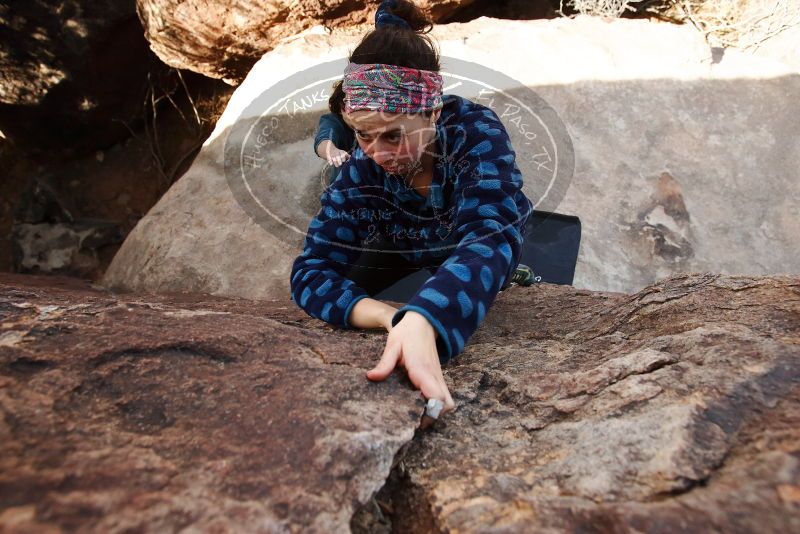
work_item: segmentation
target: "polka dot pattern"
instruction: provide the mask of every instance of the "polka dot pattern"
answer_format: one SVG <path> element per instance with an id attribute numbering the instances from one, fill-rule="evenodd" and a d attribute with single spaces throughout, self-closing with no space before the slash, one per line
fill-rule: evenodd
<path id="1" fill-rule="evenodd" d="M 433 303 L 440 308 L 444 309 L 448 307 L 449 303 L 449 299 L 443 294 L 437 290 L 430 287 L 428 287 L 421 290 L 418 294 L 419 297 L 428 300 Z"/>
<path id="2" fill-rule="evenodd" d="M 307 303 L 311 295 L 311 291 L 310 287 L 305 287 L 303 290 L 300 301 L 300 306 L 305 306 Z"/>
<path id="3" fill-rule="evenodd" d="M 342 293 L 336 301 L 337 307 L 341 308 L 345 308 L 349 304 L 352 299 L 352 294 L 351 290 L 347 289 Z"/>
<path id="4" fill-rule="evenodd" d="M 506 241 L 498 246 L 498 250 L 504 258 L 506 262 L 510 262 L 512 257 L 513 252 L 510 245 Z"/>
<path id="5" fill-rule="evenodd" d="M 477 310 L 476 317 L 476 328 L 482 321 L 485 316 L 486 310 L 484 303 L 481 301 L 482 302 L 478 302 L 476 310 Z"/>
<path id="6" fill-rule="evenodd" d="M 480 199 L 475 197 L 470 198 L 465 198 L 460 201 L 459 206 L 460 210 L 467 210 L 476 208 L 480 203 Z"/>
<path id="7" fill-rule="evenodd" d="M 492 205 L 482 205 L 478 207 L 478 214 L 482 217 L 495 217 L 499 216 L 499 212 L 496 206 Z"/>
<path id="8" fill-rule="evenodd" d="M 467 153 L 471 156 L 479 156 L 487 153 L 491 151 L 493 147 L 492 142 L 487 139 L 480 142 Z"/>
<path id="9" fill-rule="evenodd" d="M 481 282 L 483 286 L 484 290 L 488 292 L 494 283 L 494 276 L 488 266 L 485 265 L 481 267 L 480 276 Z"/>
<path id="10" fill-rule="evenodd" d="M 483 176 L 495 176 L 499 174 L 499 171 L 496 164 L 491 161 L 479 161 L 476 167 L 477 171 Z"/>
<path id="11" fill-rule="evenodd" d="M 343 241 L 351 242 L 355 241 L 355 236 L 352 230 L 346 227 L 340 227 L 336 229 L 336 236 Z"/>
<path id="12" fill-rule="evenodd" d="M 470 251 L 481 256 L 482 257 L 487 259 L 492 258 L 494 254 L 494 250 L 490 247 L 484 244 L 478 243 L 470 243 L 466 248 Z"/>
<path id="13" fill-rule="evenodd" d="M 339 251 L 332 251 L 328 253 L 328 257 L 337 262 L 343 264 L 348 264 L 348 259 L 347 255 Z"/>
<path id="14" fill-rule="evenodd" d="M 472 277 L 470 269 L 466 265 L 456 263 L 445 266 L 445 268 L 454 274 L 460 281 L 465 282 L 469 282 Z"/>
<path id="15" fill-rule="evenodd" d="M 459 290 L 457 297 L 461 310 L 461 318 L 467 318 L 471 314 L 473 309 L 473 305 L 471 299 L 464 290 Z"/>
<path id="16" fill-rule="evenodd" d="M 455 347 L 454 348 L 456 353 L 460 353 L 464 347 L 464 340 L 460 332 L 457 328 L 452 328 L 450 332 L 453 339 L 455 343 Z"/>
<path id="17" fill-rule="evenodd" d="M 345 202 L 345 198 L 341 191 L 332 191 L 330 194 L 330 199 L 336 204 L 340 205 L 344 203 Z"/>
<path id="18" fill-rule="evenodd" d="M 314 293 L 318 296 L 323 296 L 330 290 L 333 285 L 333 281 L 331 279 L 327 279 L 324 283 L 317 288 Z"/>

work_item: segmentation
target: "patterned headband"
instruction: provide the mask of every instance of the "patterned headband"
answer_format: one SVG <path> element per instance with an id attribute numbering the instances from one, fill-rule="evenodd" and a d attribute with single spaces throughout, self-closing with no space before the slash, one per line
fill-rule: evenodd
<path id="1" fill-rule="evenodd" d="M 387 64 L 363 64 L 349 63 L 344 71 L 343 90 L 345 94 L 345 113 L 360 110 L 377 110 L 394 113 L 416 113 L 424 111 L 440 109 L 442 105 L 442 76 L 436 71 L 422 70 Z"/>

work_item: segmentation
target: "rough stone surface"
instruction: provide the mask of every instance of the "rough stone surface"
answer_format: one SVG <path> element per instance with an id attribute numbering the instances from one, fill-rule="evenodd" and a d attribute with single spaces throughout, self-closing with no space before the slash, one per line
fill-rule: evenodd
<path id="1" fill-rule="evenodd" d="M 357 332 L 333 333 L 327 325 L 309 319 L 291 303 L 217 299 L 201 295 L 113 295 L 65 279 L 1 274 L 0 285 L 0 532 L 163 532 L 191 528 L 197 531 L 282 532 L 346 532 L 353 511 L 384 483 L 397 450 L 413 436 L 424 402 L 403 375 L 394 375 L 381 384 L 371 383 L 365 376 L 381 349 L 380 336 Z"/>
<path id="2" fill-rule="evenodd" d="M 213 78 L 221 78 L 233 84 L 241 82 L 258 59 L 283 39 L 291 37 L 317 24 L 324 24 L 329 27 L 367 27 L 374 24 L 374 14 L 378 3 L 361 0 L 336 1 L 330 0 L 274 0 L 255 2 L 243 0 L 137 0 L 137 9 L 152 49 L 165 63 L 178 68 L 192 70 Z M 442 1 L 420 0 L 415 2 L 437 22 L 451 15 L 460 7 L 470 4 L 474 0 L 450 0 Z"/>
<path id="3" fill-rule="evenodd" d="M 454 383 L 453 397 L 460 406 L 436 431 L 422 435 L 409 446 L 386 492 L 407 498 L 394 504 L 395 527 L 410 532 L 797 532 L 800 528 L 800 277 L 727 277 L 707 274 L 673 276 L 636 294 L 592 293 L 551 285 L 509 292 L 495 308 L 447 377 Z M 520 308 L 530 320 L 520 321 Z"/>
<path id="4" fill-rule="evenodd" d="M 107 245 L 122 242 L 123 238 L 119 227 L 109 221 L 76 217 L 72 206 L 67 207 L 66 199 L 61 198 L 52 181 L 33 179 L 17 204 L 11 235 L 15 272 L 59 272 L 73 276 L 83 277 L 97 270 L 100 264 L 98 250 Z"/>
<path id="5" fill-rule="evenodd" d="M 223 82 L 191 73 L 182 73 L 185 89 L 174 75 L 180 89 L 167 98 L 158 92 L 157 114 L 142 123 L 143 131 L 133 131 L 128 139 L 87 156 L 66 160 L 60 158 L 25 155 L 8 140 L 0 140 L 0 166 L 4 174 L 0 184 L 0 271 L 41 274 L 50 273 L 97 280 L 101 278 L 126 235 L 190 165 L 221 114 L 233 89 Z M 158 91 L 172 90 L 163 85 Z"/>
<path id="6" fill-rule="evenodd" d="M 538 202 L 539 209 L 580 216 L 583 233 L 574 286 L 594 290 L 634 292 L 676 271 L 700 271 L 758 275 L 800 273 L 795 241 L 800 232 L 800 209 L 794 199 L 800 197 L 800 124 L 794 118 L 800 86 L 800 74 L 788 64 L 760 59 L 730 49 L 717 59 L 693 28 L 638 20 L 610 20 L 582 17 L 541 21 L 501 21 L 483 17 L 464 24 L 439 25 L 433 32 L 445 57 L 468 60 L 507 74 L 542 98 L 565 124 L 575 155 L 571 182 L 561 183 L 563 196 L 559 202 Z M 312 154 L 311 143 L 324 100 L 286 118 L 274 143 L 264 151 L 266 162 L 260 181 L 274 205 L 283 206 L 297 231 L 280 234 L 249 215 L 233 196 L 225 176 L 225 144 L 230 133 L 266 111 L 258 97 L 289 75 L 345 56 L 357 37 L 335 32 L 330 36 L 318 25 L 282 43 L 265 55 L 235 92 L 217 126 L 190 169 L 130 233 L 102 280 L 108 286 L 137 290 L 184 290 L 261 298 L 288 298 L 290 265 L 298 253 L 308 222 L 318 209 L 323 161 Z M 494 104 L 512 138 L 529 197 L 538 200 L 545 185 L 534 145 L 528 146 L 518 127 L 520 118 Z M 521 88 L 509 87 L 509 94 L 520 94 Z"/>
<path id="7" fill-rule="evenodd" d="M 595 292 L 545 284 L 503 291 L 463 354 L 443 370 L 457 407 L 429 430 L 413 435 L 423 402 L 399 369 L 384 383 L 371 384 L 364 376 L 382 350 L 385 332 L 336 331 L 285 301 L 256 302 L 194 294 L 112 294 L 64 279 L 0 274 L 0 530 L 13 532 L 234 531 L 263 532 L 505 532 L 791 532 L 800 530 L 800 277 L 741 277 L 705 273 L 675 275 L 632 295 Z"/>
<path id="8" fill-rule="evenodd" d="M 22 2 L 4 2 L 0 7 L 0 129 L 17 148 L 33 155 L 60 157 L 89 154 L 131 136 L 126 124 L 140 116 L 150 74 L 155 81 L 168 70 L 149 49 L 133 4 L 130 0 L 110 0 L 99 2 L 76 0 L 57 2 L 31 0 Z"/>

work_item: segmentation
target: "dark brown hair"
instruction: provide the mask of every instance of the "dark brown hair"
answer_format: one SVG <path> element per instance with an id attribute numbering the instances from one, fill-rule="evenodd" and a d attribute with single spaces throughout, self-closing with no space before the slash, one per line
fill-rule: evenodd
<path id="1" fill-rule="evenodd" d="M 379 63 L 395 65 L 423 70 L 440 71 L 439 54 L 433 41 L 427 34 L 433 29 L 433 23 L 419 7 L 409 0 L 396 0 L 396 8 L 391 10 L 392 14 L 405 20 L 412 28 L 407 28 L 396 26 L 382 26 L 367 33 L 350 55 L 349 61 L 358 64 Z M 339 80 L 333 86 L 333 93 L 329 99 L 328 106 L 331 112 L 341 116 L 344 109 L 344 92 L 342 88 L 343 81 Z M 433 111 L 429 110 L 419 113 L 429 119 Z"/>

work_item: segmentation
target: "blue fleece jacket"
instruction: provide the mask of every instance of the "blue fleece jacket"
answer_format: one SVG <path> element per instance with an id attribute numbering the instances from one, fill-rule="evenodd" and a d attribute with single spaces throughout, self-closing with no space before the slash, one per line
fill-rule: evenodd
<path id="1" fill-rule="evenodd" d="M 438 332 L 437 349 L 441 364 L 460 354 L 520 261 L 522 248 L 522 230 L 534 206 L 522 191 L 523 181 L 507 131 L 496 113 L 487 107 L 456 95 L 443 95 L 444 107 L 436 124 L 437 146 L 433 180 L 427 197 L 421 195 L 400 176 L 385 172 L 358 147 L 342 166 L 330 186 L 320 196 L 321 208 L 309 225 L 302 252 L 293 263 L 290 285 L 293 300 L 310 315 L 341 328 L 353 328 L 348 319 L 354 305 L 369 294 L 345 276 L 362 252 L 371 248 L 379 236 L 389 239 L 406 259 L 421 267 L 431 267 L 435 271 L 408 303 L 400 308 L 391 319 L 395 326 L 410 309 L 422 314 Z M 341 148 L 347 141 L 333 136 L 334 143 Z"/>
<path id="2" fill-rule="evenodd" d="M 337 115 L 332 113 L 328 113 L 321 116 L 319 123 L 318 131 L 315 137 L 313 145 L 315 155 L 317 155 L 317 147 L 320 142 L 327 139 L 332 141 L 335 146 L 340 149 L 349 152 L 355 148 L 355 140 L 354 131 Z"/>

